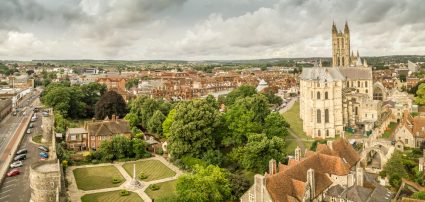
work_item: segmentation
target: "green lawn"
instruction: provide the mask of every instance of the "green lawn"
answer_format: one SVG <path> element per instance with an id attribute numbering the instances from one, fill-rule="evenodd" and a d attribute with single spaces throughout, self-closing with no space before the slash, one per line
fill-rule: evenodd
<path id="1" fill-rule="evenodd" d="M 295 139 L 286 139 L 286 153 L 289 154 L 294 154 L 295 149 L 298 145 Z"/>
<path id="2" fill-rule="evenodd" d="M 87 194 L 81 197 L 81 201 L 84 202 L 143 202 L 143 201 L 137 194 L 133 192 L 128 192 L 131 194 L 127 196 L 121 196 L 119 192 L 120 191 L 112 191 L 110 192 L 106 192 L 91 194 Z"/>
<path id="3" fill-rule="evenodd" d="M 125 180 L 118 170 L 118 169 L 113 166 L 101 166 L 97 167 L 78 168 L 73 171 L 74 175 L 78 188 L 82 190 L 91 190 L 107 188 L 120 186 Z M 112 179 L 115 177 L 121 180 L 121 182 L 116 184 L 112 184 Z"/>
<path id="4" fill-rule="evenodd" d="M 38 135 L 33 135 L 32 137 L 32 141 L 37 143 L 41 143 L 42 135 L 40 134 L 36 134 Z"/>
<path id="5" fill-rule="evenodd" d="M 300 113 L 300 105 L 299 101 L 296 101 L 293 105 L 291 109 L 286 112 L 282 114 L 287 122 L 290 124 L 290 128 L 293 130 L 295 134 L 302 138 L 304 138 L 308 139 L 308 138 L 303 131 L 303 125 L 302 120 L 301 120 L 299 115 Z"/>
<path id="6" fill-rule="evenodd" d="M 135 162 L 136 166 L 136 175 L 137 175 L 142 172 L 146 175 L 147 175 L 147 179 L 142 180 L 145 181 L 151 181 L 166 178 L 175 176 L 176 173 L 170 169 L 165 165 L 159 161 L 157 160 L 144 160 L 146 161 L 141 161 Z M 124 168 L 131 177 L 133 177 L 133 162 L 129 163 L 125 163 L 123 166 Z"/>
<path id="7" fill-rule="evenodd" d="M 176 189 L 176 180 L 172 180 L 174 181 L 170 181 L 156 184 L 161 188 L 159 190 L 153 191 L 151 189 L 147 188 L 145 192 L 151 199 L 154 198 L 156 202 L 157 201 L 161 201 L 161 199 L 171 198 L 175 198 L 177 196 Z"/>
<path id="8" fill-rule="evenodd" d="M 393 133 L 396 128 L 398 124 L 395 122 L 390 122 L 390 123 L 387 130 L 385 130 L 383 136 L 382 134 L 382 138 L 386 138 L 386 139 L 390 138 L 391 134 Z"/>

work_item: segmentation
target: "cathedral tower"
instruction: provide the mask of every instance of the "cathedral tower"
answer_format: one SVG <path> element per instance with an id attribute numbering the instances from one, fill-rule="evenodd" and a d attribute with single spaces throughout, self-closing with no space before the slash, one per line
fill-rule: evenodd
<path id="1" fill-rule="evenodd" d="M 351 62 L 350 51 L 350 33 L 347 21 L 345 24 L 344 30 L 343 32 L 339 32 L 336 27 L 335 23 L 333 23 L 332 28 L 332 61 L 333 67 L 340 67 L 349 66 Z"/>

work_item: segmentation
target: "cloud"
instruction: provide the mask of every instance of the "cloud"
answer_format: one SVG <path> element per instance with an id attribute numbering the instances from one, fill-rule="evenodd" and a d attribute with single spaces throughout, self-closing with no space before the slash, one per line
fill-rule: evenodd
<path id="1" fill-rule="evenodd" d="M 425 5 L 419 0 L 402 1 L 394 0 L 359 1 L 321 0 L 248 0 L 244 1 L 234 0 L 155 0 L 75 0 L 67 1 L 45 0 L 2 0 L 0 6 L 0 59 L 26 58 L 31 59 L 47 58 L 66 59 L 90 58 L 97 59 L 187 59 L 194 60 L 201 59 L 242 59 L 284 57 L 330 56 L 330 28 L 333 20 L 342 28 L 346 20 L 350 23 L 352 49 L 359 49 L 361 55 L 421 54 L 425 54 Z M 23 45 L 30 47 L 25 51 Z"/>

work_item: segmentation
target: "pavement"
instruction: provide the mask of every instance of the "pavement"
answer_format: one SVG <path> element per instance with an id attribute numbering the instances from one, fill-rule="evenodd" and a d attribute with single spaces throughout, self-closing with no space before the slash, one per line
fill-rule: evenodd
<path id="1" fill-rule="evenodd" d="M 32 115 L 32 110 L 28 106 L 25 115 L 21 112 L 16 116 L 8 116 L 0 125 L 0 135 L 6 139 L 0 143 L 1 160 L 0 169 L 10 171 L 9 165 L 10 157 L 15 157 L 10 153 L 14 153 L 16 148 L 18 150 L 24 148 L 28 149 L 27 159 L 23 161 L 24 166 L 17 169 L 21 171 L 20 175 L 9 177 L 5 177 L 2 184 L 0 186 L 0 201 L 5 202 L 29 202 L 31 193 L 29 181 L 29 166 L 33 163 L 39 161 L 37 147 L 38 145 L 31 143 L 32 135 L 41 132 L 41 113 L 38 113 L 38 118 L 34 125 L 33 129 L 31 129 L 31 134 L 27 134 L 26 131 Z M 22 136 L 22 141 L 19 140 Z"/>
<path id="2" fill-rule="evenodd" d="M 66 171 L 66 177 L 69 182 L 68 189 L 68 193 L 70 197 L 70 201 L 76 202 L 81 201 L 81 197 L 87 194 L 90 194 L 104 192 L 115 191 L 123 189 L 134 192 L 140 196 L 145 202 L 152 202 L 151 198 L 144 192 L 151 184 L 155 184 L 170 181 L 175 180 L 184 173 L 181 170 L 166 160 L 162 156 L 156 155 L 154 157 L 140 160 L 137 161 L 156 160 L 161 161 L 165 165 L 175 172 L 176 174 L 175 176 L 157 180 L 147 182 L 135 179 L 141 183 L 141 187 L 137 188 L 130 187 L 129 184 L 132 178 L 125 170 L 122 165 L 130 162 L 122 162 L 110 164 L 111 163 L 98 164 L 94 165 L 74 166 L 68 167 Z M 112 165 L 116 167 L 121 174 L 125 179 L 126 181 L 118 187 L 108 188 L 103 189 L 91 190 L 86 191 L 78 189 L 73 172 L 73 170 L 77 168 L 88 167 L 94 167 L 105 166 L 107 165 Z"/>

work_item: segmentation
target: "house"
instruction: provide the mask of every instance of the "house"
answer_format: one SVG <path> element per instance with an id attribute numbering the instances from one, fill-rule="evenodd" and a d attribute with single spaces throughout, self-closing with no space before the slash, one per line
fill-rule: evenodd
<path id="1" fill-rule="evenodd" d="M 394 138 L 393 140 L 397 142 L 398 147 L 396 148 L 400 149 L 404 149 L 400 146 L 414 148 L 419 148 L 424 141 L 425 139 L 425 116 L 420 116 L 412 117 L 412 115 L 406 110 L 405 109 L 403 116 L 403 118 L 401 122 L 396 129 L 394 134 Z"/>
<path id="2" fill-rule="evenodd" d="M 101 141 L 106 140 L 111 140 L 114 136 L 118 135 L 122 135 L 129 138 L 131 137 L 131 130 L 128 121 L 119 118 L 118 116 L 112 115 L 111 119 L 106 118 L 105 120 L 97 121 L 94 119 L 91 121 L 86 121 L 83 128 L 68 128 L 66 135 L 66 143 L 68 148 L 73 149 L 79 151 L 88 150 L 89 148 L 94 150 L 98 149 L 101 144 Z"/>
<path id="3" fill-rule="evenodd" d="M 360 156 L 353 148 L 346 139 L 342 138 L 334 141 L 330 141 L 326 144 L 319 144 L 316 151 L 306 151 L 304 157 L 301 156 L 301 150 L 298 146 L 295 151 L 295 158 L 289 160 L 287 165 L 279 163 L 278 165 L 274 159 L 269 162 L 269 171 L 264 175 L 256 174 L 254 177 L 254 184 L 240 199 L 241 202 L 300 202 L 309 201 L 313 202 L 320 201 L 351 201 L 355 202 L 372 201 L 378 201 L 389 202 L 392 196 L 388 190 L 376 183 L 374 184 L 370 176 L 364 174 L 363 168 L 359 167 Z"/>

